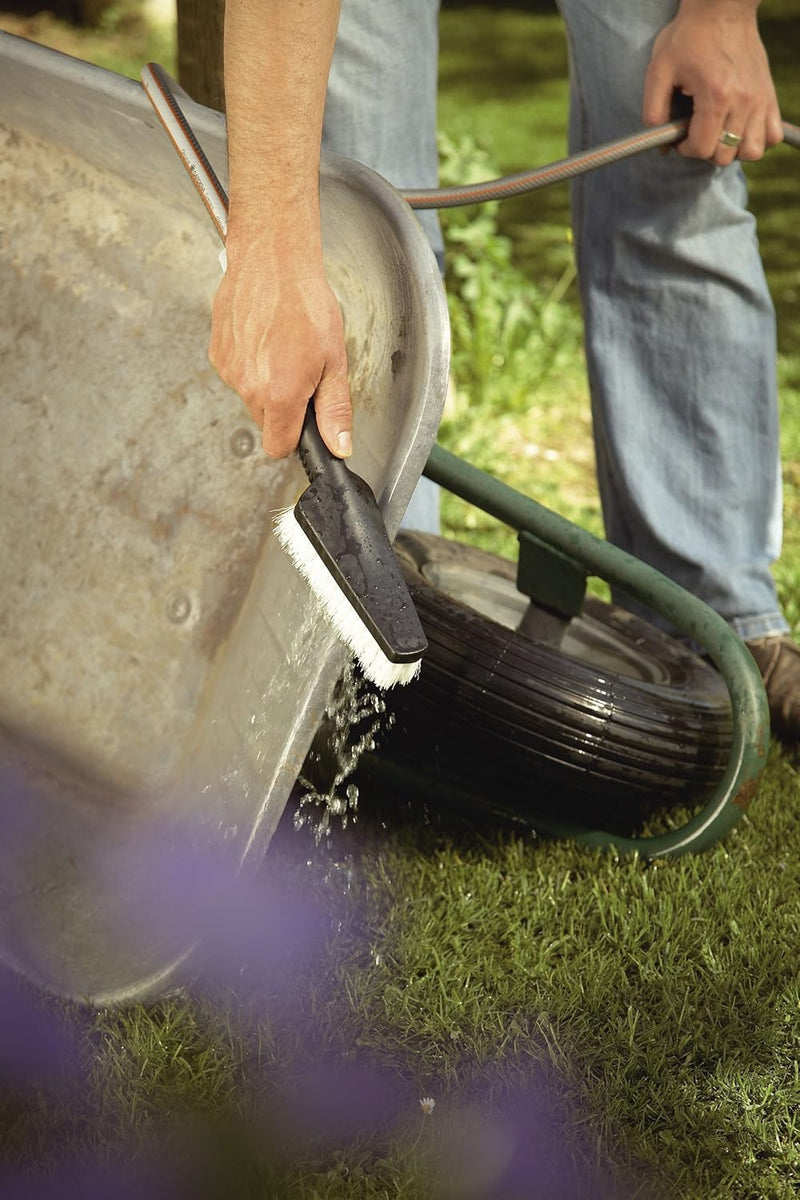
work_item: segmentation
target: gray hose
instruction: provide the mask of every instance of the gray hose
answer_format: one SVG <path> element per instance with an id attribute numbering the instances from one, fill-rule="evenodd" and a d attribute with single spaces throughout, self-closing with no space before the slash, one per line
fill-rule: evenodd
<path id="1" fill-rule="evenodd" d="M 505 198 L 540 188 L 587 172 L 595 168 L 615 162 L 653 148 L 675 144 L 684 138 L 688 124 L 688 118 L 673 121 L 571 156 L 547 165 L 476 184 L 446 188 L 403 190 L 401 194 L 413 209 L 446 208 Z M 800 126 L 784 122 L 784 143 L 800 150 Z"/>

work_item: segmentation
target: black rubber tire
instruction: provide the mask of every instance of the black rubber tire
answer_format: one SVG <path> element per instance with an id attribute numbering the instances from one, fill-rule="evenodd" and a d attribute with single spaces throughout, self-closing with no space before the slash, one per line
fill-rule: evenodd
<path id="1" fill-rule="evenodd" d="M 528 600 L 515 591 L 516 564 L 446 538 L 401 531 L 394 546 L 430 644 L 417 682 L 388 692 L 386 698 L 395 722 L 366 766 L 368 774 L 394 774 L 426 795 L 470 795 L 486 807 L 517 817 L 535 811 L 557 813 L 566 799 L 620 806 L 686 802 L 706 795 L 723 773 L 730 752 L 732 724 L 728 692 L 717 672 L 675 640 L 623 610 L 589 596 L 560 649 L 532 639 L 481 612 L 481 593 L 497 593 L 524 608 Z M 474 604 L 465 603 L 462 594 L 469 592 Z"/>

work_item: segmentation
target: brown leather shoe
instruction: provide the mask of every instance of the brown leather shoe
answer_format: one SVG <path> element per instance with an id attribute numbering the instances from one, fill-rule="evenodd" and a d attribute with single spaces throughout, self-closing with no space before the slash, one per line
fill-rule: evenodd
<path id="1" fill-rule="evenodd" d="M 773 733 L 785 743 L 800 743 L 800 649 L 787 634 L 751 640 L 746 643 L 762 675 L 769 705 Z"/>

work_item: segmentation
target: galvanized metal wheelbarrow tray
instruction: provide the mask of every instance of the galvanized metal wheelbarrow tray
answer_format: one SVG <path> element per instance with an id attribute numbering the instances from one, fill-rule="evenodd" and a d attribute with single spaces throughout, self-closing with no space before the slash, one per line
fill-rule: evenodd
<path id="1" fill-rule="evenodd" d="M 306 479 L 295 462 L 269 463 L 240 401 L 218 381 L 206 357 L 210 305 L 220 274 L 215 234 L 139 83 L 0 33 L 0 188 L 3 387 L 1 657 L 0 960 L 59 993 L 106 1003 L 164 990 L 190 946 L 171 943 L 157 921 L 143 919 L 152 887 L 146 851 L 188 838 L 226 855 L 234 871 L 260 863 L 345 661 L 345 652 L 309 601 L 309 591 L 271 531 L 275 510 L 294 502 Z M 321 167 L 326 268 L 345 312 L 357 443 L 353 466 L 376 491 L 390 534 L 395 532 L 435 439 L 448 384 L 449 330 L 444 292 L 434 256 L 411 210 L 386 182 L 359 164 L 326 156 Z M 190 116 L 219 175 L 226 178 L 224 119 L 193 105 Z"/>

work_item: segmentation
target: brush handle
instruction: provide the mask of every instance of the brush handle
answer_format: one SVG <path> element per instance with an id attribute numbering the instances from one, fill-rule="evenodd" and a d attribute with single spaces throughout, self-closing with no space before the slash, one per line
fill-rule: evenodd
<path id="1" fill-rule="evenodd" d="M 333 481 L 339 482 L 347 478 L 350 474 L 344 460 L 333 454 L 324 441 L 318 429 L 313 400 L 308 403 L 298 447 L 298 456 L 308 478 L 312 482 L 324 473 Z"/>

